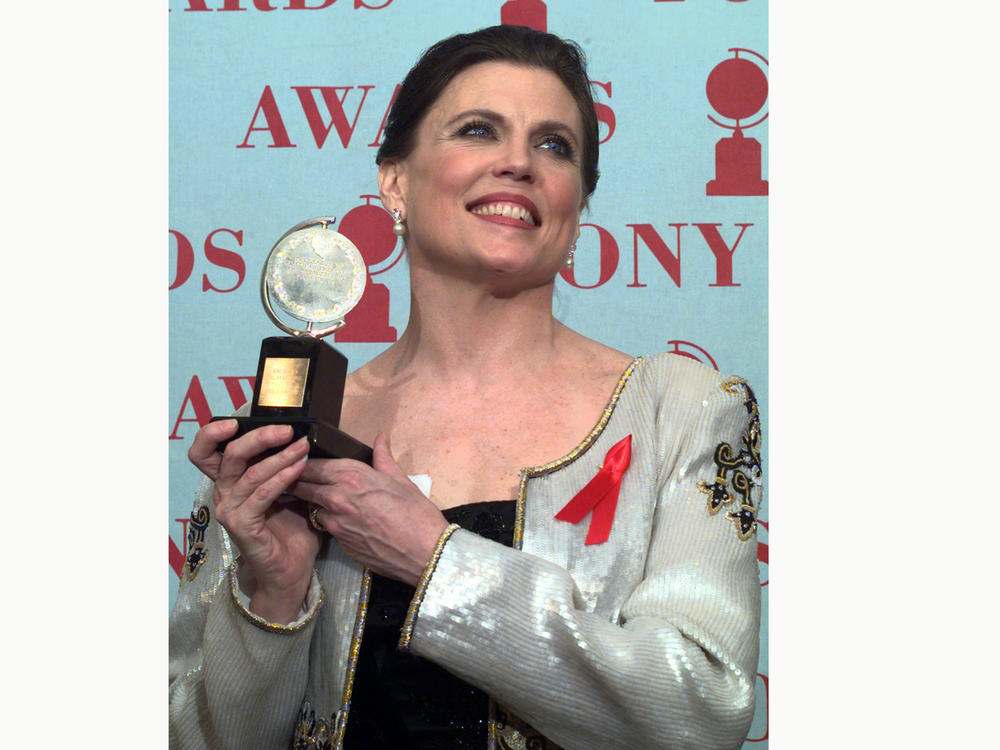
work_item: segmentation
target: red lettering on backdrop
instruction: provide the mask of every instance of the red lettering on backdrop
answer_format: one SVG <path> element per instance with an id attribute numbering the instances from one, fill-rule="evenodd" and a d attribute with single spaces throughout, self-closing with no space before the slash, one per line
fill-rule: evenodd
<path id="1" fill-rule="evenodd" d="M 237 275 L 236 283 L 228 288 L 218 288 L 211 283 L 206 275 L 202 275 L 202 291 L 231 292 L 238 288 L 245 279 L 246 267 L 242 256 L 235 252 L 218 246 L 213 241 L 216 235 L 223 232 L 231 235 L 242 245 L 243 234 L 242 230 L 235 231 L 227 228 L 220 228 L 212 231 L 206 238 L 203 244 L 203 253 L 205 258 L 211 265 L 232 271 Z M 173 290 L 184 285 L 192 275 L 195 259 L 192 244 L 184 234 L 171 228 L 170 233 L 177 241 L 176 276 L 168 289 Z"/>
<path id="2" fill-rule="evenodd" d="M 619 261 L 619 248 L 613 236 L 605 229 L 595 224 L 581 223 L 579 228 L 592 227 L 597 231 L 599 239 L 599 254 L 600 266 L 598 282 L 591 285 L 584 285 L 577 282 L 575 274 L 579 263 L 580 253 L 576 254 L 577 261 L 573 268 L 563 267 L 559 272 L 561 277 L 572 286 L 582 289 L 592 289 L 602 285 L 611 279 L 617 269 Z"/>
<path id="3" fill-rule="evenodd" d="M 169 545 L 169 562 L 170 566 L 174 571 L 178 578 L 182 575 L 183 569 L 187 554 L 187 531 L 190 517 L 186 518 L 173 519 L 182 524 L 182 549 L 178 548 L 174 542 L 168 535 Z"/>
<path id="4" fill-rule="evenodd" d="M 168 538 L 169 544 L 169 563 L 171 568 L 179 579 L 182 574 L 183 568 L 185 561 L 185 554 L 179 550 L 173 540 Z"/>
<path id="5" fill-rule="evenodd" d="M 401 88 L 401 84 L 397 84 L 390 99 L 389 103 L 386 109 L 378 131 L 376 137 L 373 142 L 367 145 L 371 147 L 379 147 L 381 144 L 381 138 L 386 126 L 387 120 L 392 106 Z"/>
<path id="6" fill-rule="evenodd" d="M 176 274 L 174 280 L 169 287 L 170 290 L 180 287 L 187 281 L 192 272 L 194 264 L 194 255 L 193 248 L 189 240 L 181 233 L 171 229 L 169 233 L 176 238 L 177 245 L 176 268 Z"/>
<path id="7" fill-rule="evenodd" d="M 280 8 L 272 6 L 268 0 L 253 0 L 254 9 L 263 11 L 286 10 L 319 10 L 327 8 L 335 4 L 338 0 L 314 0 L 320 5 L 308 5 L 309 0 L 289 0 L 287 6 Z M 354 0 L 353 9 L 363 8 L 373 10 L 383 9 L 391 4 L 393 0 L 386 0 L 380 5 L 370 5 L 364 0 Z M 207 7 L 206 0 L 188 0 L 188 7 L 183 11 L 211 11 L 216 9 Z M 241 4 L 242 0 L 224 0 L 223 7 L 217 9 L 221 11 L 247 11 Z"/>
<path id="8" fill-rule="evenodd" d="M 626 285 L 630 287 L 643 287 L 648 286 L 639 282 L 638 275 L 638 246 L 640 237 L 672 279 L 677 287 L 681 287 L 680 250 L 680 228 L 688 225 L 684 223 L 668 224 L 676 229 L 676 240 L 677 252 L 675 256 L 650 224 L 626 224 L 634 230 L 634 276 L 633 283 Z"/>
<path id="9" fill-rule="evenodd" d="M 747 228 L 754 225 L 752 223 L 736 224 L 741 230 L 732 247 L 728 247 L 717 229 L 722 224 L 702 223 L 695 223 L 716 259 L 716 282 L 708 286 L 741 286 L 733 282 L 732 263 L 732 256 Z"/>
<path id="10" fill-rule="evenodd" d="M 365 86 L 358 86 L 363 92 L 352 122 L 348 123 L 343 106 L 348 92 L 352 90 L 354 86 L 336 86 L 292 87 L 298 95 L 304 113 L 311 129 L 318 148 L 322 148 L 331 128 L 335 126 L 343 146 L 347 148 L 354 131 L 362 107 L 369 91 L 375 87 L 373 85 Z M 330 123 L 324 126 L 321 115 L 316 104 L 313 91 L 320 91 L 330 117 Z"/>
<path id="11" fill-rule="evenodd" d="M 288 10 L 321 10 L 334 4 L 338 0 L 322 0 L 321 5 L 311 6 L 306 4 L 306 0 L 289 0 L 289 3 L 287 7 Z"/>
<path id="12" fill-rule="evenodd" d="M 222 11 L 246 11 L 246 8 L 241 7 L 241 0 L 224 0 L 223 6 L 217 10 Z M 204 0 L 188 0 L 189 7 L 184 10 L 189 11 L 194 10 L 203 11 L 212 10 L 207 8 Z M 268 0 L 253 0 L 253 7 L 258 10 L 267 11 L 272 11 L 278 9 L 271 6 Z"/>
<path id="13" fill-rule="evenodd" d="M 220 228 L 209 234 L 204 243 L 205 258 L 213 265 L 233 271 L 237 274 L 237 281 L 232 287 L 223 289 L 218 288 L 212 285 L 207 276 L 203 274 L 202 291 L 231 292 L 238 288 L 244 281 L 246 269 L 243 257 L 232 251 L 215 246 L 212 241 L 216 234 L 223 232 L 227 233 L 235 237 L 238 243 L 242 246 L 243 234 L 242 230 L 236 231 Z"/>
<path id="14" fill-rule="evenodd" d="M 669 223 L 675 229 L 676 245 L 676 255 L 651 224 L 645 223 L 626 224 L 633 230 L 633 281 L 626 285 L 630 288 L 647 287 L 639 278 L 639 239 L 647 247 L 677 287 L 681 288 L 681 229 L 688 223 Z M 741 285 L 733 281 L 732 257 L 747 228 L 753 226 L 752 222 L 735 224 L 741 230 L 730 248 L 717 228 L 723 225 L 719 223 L 695 223 L 716 261 L 716 281 L 710 287 L 737 287 Z M 619 265 L 619 252 L 618 245 L 611 233 L 596 224 L 581 223 L 580 227 L 591 227 L 598 231 L 600 246 L 600 267 L 598 281 L 593 284 L 583 284 L 578 281 L 577 274 L 586 255 L 580 252 L 576 253 L 576 263 L 574 267 L 561 269 L 560 274 L 566 282 L 579 289 L 592 289 L 603 285 L 613 277 Z"/>
<path id="15" fill-rule="evenodd" d="M 244 405 L 249 400 L 247 395 L 241 385 L 242 380 L 247 382 L 251 395 L 255 385 L 255 376 L 219 376 L 219 380 L 223 381 L 224 385 L 233 405 L 233 410 L 238 409 Z"/>
<path id="16" fill-rule="evenodd" d="M 257 131 L 266 131 L 270 133 L 273 142 L 267 148 L 287 148 L 296 146 L 290 140 L 272 91 L 269 85 L 264 88 L 243 141 L 237 148 L 255 148 L 254 144 L 248 144 L 250 133 Z M 260 113 L 264 116 L 267 125 L 262 127 L 254 126 Z"/>
<path id="17" fill-rule="evenodd" d="M 199 428 L 210 422 L 212 414 L 205 394 L 197 375 L 193 375 L 184 397 L 173 428 L 168 439 L 173 440 L 184 439 L 177 432 L 181 423 L 196 422 Z M 189 404 L 194 413 L 194 417 L 185 417 L 184 414 Z"/>
<path id="18" fill-rule="evenodd" d="M 184 396 L 174 424 L 173 430 L 169 436 L 170 440 L 185 439 L 177 433 L 181 423 L 196 423 L 199 428 L 208 423 L 213 415 L 198 375 L 193 375 Z M 244 405 L 249 400 L 240 382 L 246 382 L 249 386 L 251 393 L 255 382 L 255 376 L 219 376 L 218 379 L 222 381 L 231 403 L 219 411 L 223 413 L 230 413 Z M 189 406 L 194 416 L 184 416 Z"/>
<path id="19" fill-rule="evenodd" d="M 169 564 L 179 578 L 182 574 L 184 564 L 186 560 L 187 552 L 187 531 L 190 517 L 186 518 L 173 519 L 182 524 L 182 539 L 183 549 L 178 548 L 172 539 L 168 535 L 169 545 Z"/>
<path id="20" fill-rule="evenodd" d="M 543 32 L 547 31 L 547 10 L 546 3 L 541 0 L 509 0 L 501 6 L 501 24 L 525 26 Z"/>
<path id="21" fill-rule="evenodd" d="M 599 144 L 603 144 L 610 140 L 615 130 L 616 120 L 613 109 L 608 105 L 594 101 L 594 107 L 599 123 L 604 123 L 608 128 L 608 133 L 604 138 L 599 140 Z M 612 85 L 610 81 L 606 83 L 595 81 L 590 81 L 591 84 L 598 86 L 605 90 L 609 98 L 612 96 Z"/>
<path id="22" fill-rule="evenodd" d="M 295 91 L 317 147 L 323 148 L 331 130 L 335 127 L 343 147 L 348 148 L 369 92 L 375 89 L 376 85 L 358 85 L 354 86 L 295 86 L 289 87 Z M 291 140 L 273 91 L 269 85 L 264 87 L 243 140 L 236 148 L 255 148 L 256 144 L 250 143 L 251 134 L 256 132 L 269 133 L 272 139 L 267 148 L 293 148 L 298 147 Z M 606 126 L 608 132 L 598 143 L 604 144 L 613 136 L 616 126 L 615 112 L 609 105 L 595 102 L 594 106 L 598 122 Z M 402 86 L 397 83 L 388 102 L 374 140 L 366 145 L 376 148 L 380 146 L 390 111 Z M 350 122 L 344 107 L 348 93 L 355 88 L 362 90 L 360 100 Z M 326 123 L 315 98 L 316 91 L 320 92 L 330 121 Z M 611 82 L 591 81 L 595 84 L 611 95 Z"/>

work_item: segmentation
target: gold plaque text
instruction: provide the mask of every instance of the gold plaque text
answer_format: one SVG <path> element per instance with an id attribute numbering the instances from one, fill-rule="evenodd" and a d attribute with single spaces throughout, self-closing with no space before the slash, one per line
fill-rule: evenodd
<path id="1" fill-rule="evenodd" d="M 310 360 L 307 358 L 267 357 L 264 364 L 262 379 L 259 390 L 259 405 L 271 407 L 301 407 L 304 401 L 306 382 Z"/>

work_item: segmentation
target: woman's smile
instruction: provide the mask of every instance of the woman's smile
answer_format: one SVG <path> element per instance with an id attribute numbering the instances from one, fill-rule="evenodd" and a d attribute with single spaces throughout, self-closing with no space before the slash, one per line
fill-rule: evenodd
<path id="1" fill-rule="evenodd" d="M 512 226 L 528 226 L 537 228 L 540 224 L 537 208 L 531 200 L 523 196 L 504 193 L 497 193 L 484 196 L 471 202 L 468 207 L 471 212 L 495 222 Z"/>

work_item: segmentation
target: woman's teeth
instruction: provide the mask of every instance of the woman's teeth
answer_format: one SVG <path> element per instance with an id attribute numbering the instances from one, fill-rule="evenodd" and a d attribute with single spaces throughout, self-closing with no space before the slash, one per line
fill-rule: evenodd
<path id="1" fill-rule="evenodd" d="M 470 210 L 475 214 L 484 215 L 500 215 L 521 220 L 530 225 L 534 226 L 535 222 L 530 212 L 522 207 L 505 203 L 497 203 L 477 206 Z"/>

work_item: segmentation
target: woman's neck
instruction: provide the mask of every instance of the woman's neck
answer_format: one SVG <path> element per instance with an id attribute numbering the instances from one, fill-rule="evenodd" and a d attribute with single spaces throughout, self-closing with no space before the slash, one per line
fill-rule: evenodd
<path id="1" fill-rule="evenodd" d="M 505 373 L 512 374 L 522 368 L 527 372 L 555 354 L 569 330 L 554 318 L 551 311 L 554 282 L 517 291 L 485 287 L 480 284 L 411 271 L 411 301 L 410 318 L 406 329 L 394 347 L 397 356 L 393 366 L 397 371 L 413 368 L 438 372 L 447 371 L 453 376 L 463 374 Z"/>

